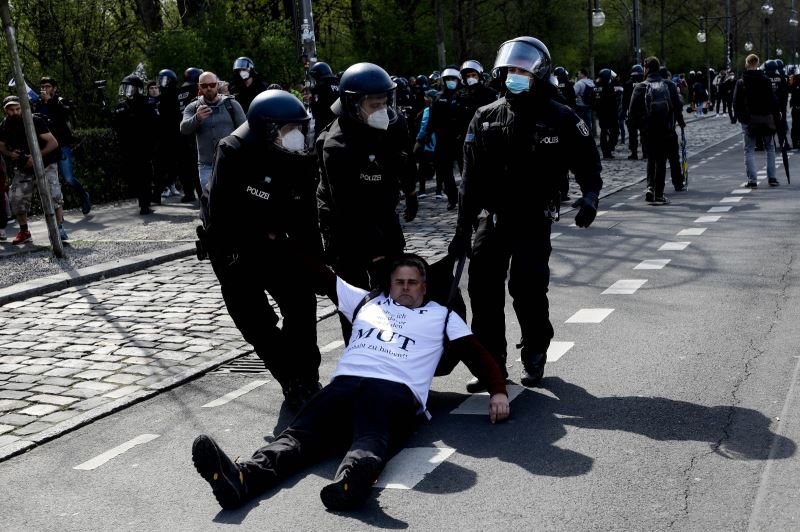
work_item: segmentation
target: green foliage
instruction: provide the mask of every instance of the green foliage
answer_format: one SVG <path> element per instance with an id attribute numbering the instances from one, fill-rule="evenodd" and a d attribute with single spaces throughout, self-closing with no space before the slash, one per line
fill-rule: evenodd
<path id="1" fill-rule="evenodd" d="M 73 152 L 73 170 L 75 175 L 88 191 L 93 201 L 99 203 L 114 201 L 130 197 L 128 184 L 121 179 L 122 173 L 122 161 L 116 137 L 111 129 L 101 128 L 75 130 L 76 146 Z M 72 196 L 68 187 L 62 184 L 66 208 L 76 207 L 80 205 L 79 199 Z"/>

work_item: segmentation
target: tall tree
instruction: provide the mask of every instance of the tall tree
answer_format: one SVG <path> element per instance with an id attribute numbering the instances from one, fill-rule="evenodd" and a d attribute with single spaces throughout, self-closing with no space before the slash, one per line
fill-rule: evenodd
<path id="1" fill-rule="evenodd" d="M 145 32 L 149 35 L 161 30 L 163 26 L 163 21 L 161 15 L 161 9 L 160 0 L 135 0 L 138 13 L 142 21 Z"/>

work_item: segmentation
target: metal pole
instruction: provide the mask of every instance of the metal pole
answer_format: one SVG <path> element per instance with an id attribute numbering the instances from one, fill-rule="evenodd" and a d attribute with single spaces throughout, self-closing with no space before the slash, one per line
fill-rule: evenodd
<path id="1" fill-rule="evenodd" d="M 634 33 L 633 37 L 634 39 L 634 60 L 636 64 L 641 64 L 640 28 L 639 0 L 633 0 L 633 17 Z"/>
<path id="2" fill-rule="evenodd" d="M 592 0 L 587 0 L 588 42 L 589 68 L 589 76 L 594 81 L 595 71 L 593 48 L 593 5 Z"/>
<path id="3" fill-rule="evenodd" d="M 58 258 L 64 257 L 63 243 L 60 238 L 49 188 L 44 173 L 44 166 L 33 122 L 32 114 L 16 42 L 15 33 L 11 18 L 8 0 L 0 0 L 0 17 L 2 21 L 12 63 L 17 93 L 19 97 L 25 131 L 28 144 L 32 157 L 36 182 L 44 212 L 50 240 L 54 255 Z"/>
<path id="4" fill-rule="evenodd" d="M 731 10 L 730 0 L 726 0 L 725 31 L 725 62 L 724 62 L 726 71 L 729 71 L 731 67 L 732 33 L 731 24 Z"/>
<path id="5" fill-rule="evenodd" d="M 765 16 L 765 25 L 764 23 L 765 31 L 765 48 L 763 62 L 769 59 L 770 50 L 769 31 L 769 18 Z"/>
<path id="6" fill-rule="evenodd" d="M 300 26 L 301 36 L 300 38 L 302 50 L 302 54 L 308 58 L 308 66 L 311 67 L 317 62 L 317 56 L 315 40 L 315 32 L 311 0 L 301 0 L 301 18 L 302 22 Z"/>

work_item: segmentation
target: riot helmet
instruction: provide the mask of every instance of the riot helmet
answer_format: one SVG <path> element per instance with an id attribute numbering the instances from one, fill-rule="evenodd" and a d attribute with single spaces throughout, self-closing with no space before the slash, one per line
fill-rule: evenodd
<path id="1" fill-rule="evenodd" d="M 374 128 L 385 130 L 389 125 L 397 120 L 396 97 L 396 85 L 384 69 L 375 64 L 363 62 L 352 65 L 342 75 L 339 85 L 339 100 L 332 107 L 336 112 Z"/>
<path id="2" fill-rule="evenodd" d="M 482 73 L 484 71 L 481 63 L 476 60 L 468 60 L 463 62 L 460 69 L 461 80 L 468 86 L 476 84 L 480 82 Z"/>
<path id="3" fill-rule="evenodd" d="M 327 63 L 323 62 L 317 62 L 308 71 L 309 75 L 314 81 L 319 82 L 324 79 L 331 78 L 335 77 L 333 72 L 331 68 Z"/>
<path id="4" fill-rule="evenodd" d="M 250 58 L 246 57 L 239 57 L 234 61 L 233 68 L 234 71 L 242 70 L 246 70 L 250 71 L 254 69 L 254 63 Z"/>
<path id="5" fill-rule="evenodd" d="M 551 66 L 551 57 L 547 48 L 540 40 L 526 36 L 521 36 L 503 43 L 498 50 L 492 71 L 493 77 L 499 77 L 504 74 L 508 67 L 513 67 L 521 69 L 532 74 L 534 78 L 541 80 L 549 78 Z"/>
<path id="6" fill-rule="evenodd" d="M 458 86 L 462 78 L 460 73 L 456 66 L 448 66 L 442 71 L 441 75 L 441 79 L 444 83 L 446 88 L 450 90 L 455 90 Z"/>
<path id="7" fill-rule="evenodd" d="M 190 67 L 185 70 L 183 75 L 184 83 L 189 84 L 198 84 L 199 78 L 203 71 L 202 69 L 195 67 Z"/>
<path id="8" fill-rule="evenodd" d="M 157 85 L 161 88 L 172 87 L 176 86 L 177 82 L 177 77 L 174 71 L 168 69 L 164 69 L 158 72 L 157 79 Z"/>
<path id="9" fill-rule="evenodd" d="M 144 88 L 144 81 L 138 76 L 132 74 L 125 77 L 122 81 L 119 90 L 119 95 L 129 99 L 141 94 Z"/>
<path id="10" fill-rule="evenodd" d="M 301 101 L 292 94 L 282 90 L 268 89 L 258 94 L 251 103 L 247 113 L 247 121 L 237 132 L 246 138 L 255 140 L 263 145 L 272 143 L 279 149 L 292 153 L 305 153 L 309 151 L 311 146 L 308 131 L 310 118 Z"/>
<path id="11" fill-rule="evenodd" d="M 431 83 L 435 83 L 439 81 L 441 77 L 441 75 L 440 71 L 435 70 L 427 77 L 429 78 Z"/>
<path id="12" fill-rule="evenodd" d="M 777 62 L 778 61 L 770 59 L 772 60 L 767 60 L 764 64 L 764 68 L 765 72 L 769 73 L 773 73 L 777 72 L 779 68 Z"/>
<path id="13" fill-rule="evenodd" d="M 633 76 L 643 76 L 644 74 L 644 67 L 640 64 L 636 64 L 631 68 L 630 75 Z"/>
<path id="14" fill-rule="evenodd" d="M 429 82 L 428 83 L 428 78 L 424 75 L 419 75 L 417 76 L 416 77 L 416 81 L 417 85 L 420 89 L 424 91 L 427 90 Z"/>
<path id="15" fill-rule="evenodd" d="M 603 83 L 608 84 L 613 79 L 614 75 L 612 70 L 608 68 L 604 68 L 599 71 L 598 76 L 598 80 Z"/>

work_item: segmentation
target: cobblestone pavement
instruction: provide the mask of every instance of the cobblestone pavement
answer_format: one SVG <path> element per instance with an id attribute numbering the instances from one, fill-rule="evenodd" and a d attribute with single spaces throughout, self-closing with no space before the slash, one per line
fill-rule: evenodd
<path id="1" fill-rule="evenodd" d="M 251 350 L 231 322 L 209 263 L 185 258 L 124 275 L 6 304 L 0 308 L 0 460 L 182 382 Z M 456 213 L 446 211 L 446 200 L 436 200 L 432 195 L 422 200 L 418 219 L 405 226 L 409 250 L 433 260 L 444 254 L 453 230 Z M 628 186 L 644 178 L 645 162 L 626 160 L 627 148 L 619 146 L 616 160 L 604 161 L 605 193 Z M 687 125 L 690 155 L 727 138 L 738 131 L 727 119 L 705 119 Z M 318 298 L 318 319 L 331 315 L 335 309 L 328 299 Z M 149 238 L 168 237 L 149 233 Z M 175 236 L 175 226 L 168 229 Z"/>

